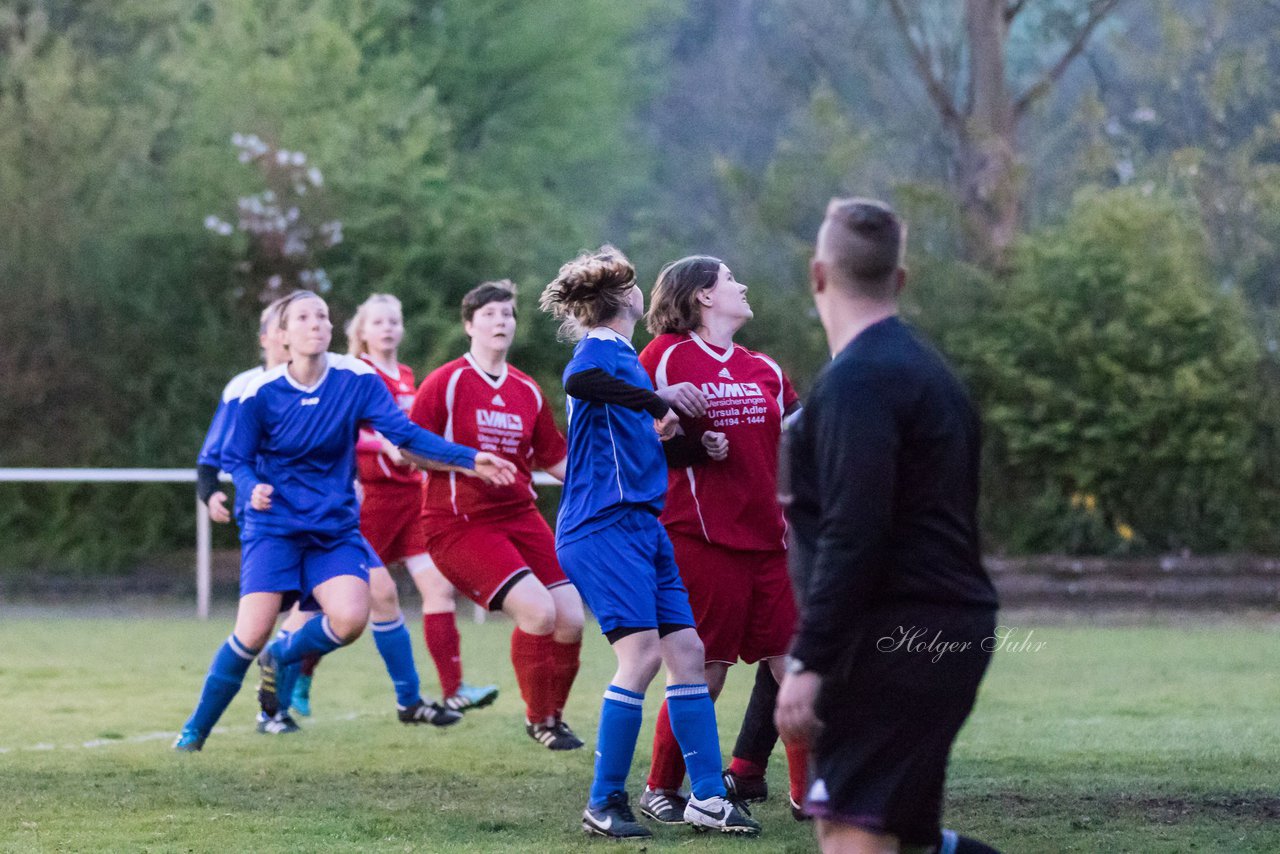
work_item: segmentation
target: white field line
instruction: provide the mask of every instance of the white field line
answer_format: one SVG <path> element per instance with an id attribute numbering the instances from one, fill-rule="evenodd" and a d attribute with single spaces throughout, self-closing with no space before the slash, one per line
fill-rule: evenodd
<path id="1" fill-rule="evenodd" d="M 178 733 L 174 731 L 156 731 L 115 739 L 100 738 L 78 743 L 58 744 L 43 742 L 32 745 L 13 747 L 0 747 L 0 754 L 88 749 L 125 744 L 134 744 L 175 739 Z M 310 718 L 306 719 L 313 725 L 350 722 L 365 717 L 371 717 L 375 713 L 367 712 L 352 712 L 318 719 Z M 213 734 L 242 733 L 252 731 L 253 727 L 219 727 L 213 729 Z"/>

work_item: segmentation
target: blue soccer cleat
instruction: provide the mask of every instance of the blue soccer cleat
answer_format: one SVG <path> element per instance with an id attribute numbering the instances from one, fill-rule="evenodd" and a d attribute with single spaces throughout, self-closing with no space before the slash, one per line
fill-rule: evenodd
<path id="1" fill-rule="evenodd" d="M 495 685 L 473 686 L 463 682 L 455 693 L 443 699 L 442 704 L 453 711 L 464 712 L 473 709 L 483 708 L 493 703 L 499 695 L 499 688 Z"/>
<path id="2" fill-rule="evenodd" d="M 312 680 L 312 676 L 301 675 L 297 678 L 290 702 L 291 708 L 303 717 L 309 717 L 311 713 L 309 697 Z"/>
<path id="3" fill-rule="evenodd" d="M 193 727 L 185 727 L 174 742 L 173 749 L 182 752 L 200 752 L 207 737 Z"/>
<path id="4" fill-rule="evenodd" d="M 629 805 L 626 793 L 619 791 L 609 795 L 604 804 L 597 808 L 588 805 L 583 814 L 582 830 L 589 835 L 596 835 L 615 840 L 652 838 L 653 833 L 646 827 L 637 821 Z"/>

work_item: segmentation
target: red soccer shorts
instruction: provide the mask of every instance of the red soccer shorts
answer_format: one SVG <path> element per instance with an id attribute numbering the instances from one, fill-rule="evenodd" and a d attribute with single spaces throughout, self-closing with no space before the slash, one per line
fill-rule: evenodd
<path id="1" fill-rule="evenodd" d="M 699 635 L 704 644 L 706 661 L 733 664 L 740 659 L 748 664 L 787 653 L 798 619 L 788 572 L 786 551 L 765 552 L 730 549 L 708 543 L 703 540 L 672 532 L 670 536 L 681 576 L 687 588 Z"/>
<path id="2" fill-rule="evenodd" d="M 478 604 L 488 608 L 495 595 L 501 591 L 519 574 L 529 570 L 547 589 L 569 583 L 557 560 L 553 533 L 534 506 L 530 505 L 527 509 L 495 519 L 456 520 L 440 526 L 437 519 L 424 520 L 428 550 L 441 573 L 460 591 Z"/>
<path id="3" fill-rule="evenodd" d="M 365 485 L 360 518 L 360 529 L 385 566 L 428 552 L 420 521 L 423 488 L 417 485 L 396 484 L 392 485 Z"/>

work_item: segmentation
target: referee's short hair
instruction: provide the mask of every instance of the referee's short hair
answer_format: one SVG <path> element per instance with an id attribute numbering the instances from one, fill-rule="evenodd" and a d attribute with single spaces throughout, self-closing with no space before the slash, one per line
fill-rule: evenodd
<path id="1" fill-rule="evenodd" d="M 820 250 L 840 279 L 862 296 L 878 299 L 892 297 L 896 289 L 895 273 L 902 267 L 905 244 L 905 226 L 889 205 L 881 201 L 868 198 L 834 198 L 829 202 L 820 236 Z"/>

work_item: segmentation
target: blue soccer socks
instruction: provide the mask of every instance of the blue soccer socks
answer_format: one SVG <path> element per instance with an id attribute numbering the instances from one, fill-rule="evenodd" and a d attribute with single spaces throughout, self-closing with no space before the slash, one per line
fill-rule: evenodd
<path id="1" fill-rule="evenodd" d="M 372 623 L 375 644 L 394 685 L 397 703 L 400 708 L 408 708 L 421 700 L 419 679 L 414 660 L 411 637 L 406 627 L 402 614 L 392 620 Z"/>
<path id="2" fill-rule="evenodd" d="M 343 641 L 333 632 L 327 616 L 318 614 L 296 631 L 284 638 L 275 640 L 269 645 L 270 653 L 278 667 L 294 664 L 309 654 L 324 655 L 344 645 Z"/>
<path id="3" fill-rule="evenodd" d="M 705 683 L 669 685 L 666 690 L 666 698 L 671 728 L 680 746 L 687 769 L 693 795 L 700 800 L 725 795 L 721 771 L 721 755 L 714 706 Z"/>
<path id="4" fill-rule="evenodd" d="M 192 729 L 204 736 L 208 735 L 240 688 L 248 668 L 258 653 L 242 644 L 233 634 L 227 639 L 214 656 L 204 683 L 197 706 L 183 729 Z"/>
<path id="5" fill-rule="evenodd" d="M 599 722 L 595 764 L 595 773 L 590 792 L 590 804 L 593 809 L 602 808 L 612 793 L 625 791 L 626 781 L 633 757 L 642 719 L 644 694 L 620 688 L 610 684 L 604 694 Z"/>

